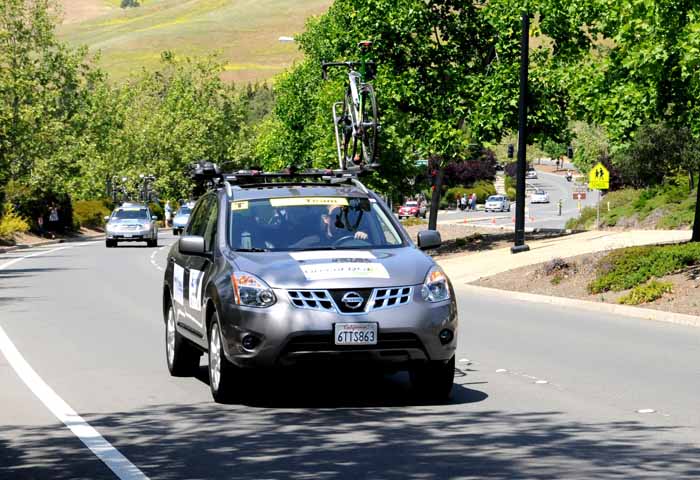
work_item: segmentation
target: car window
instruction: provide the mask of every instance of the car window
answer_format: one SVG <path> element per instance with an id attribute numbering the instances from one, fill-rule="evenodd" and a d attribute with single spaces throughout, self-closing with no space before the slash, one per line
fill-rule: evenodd
<path id="1" fill-rule="evenodd" d="M 178 210 L 177 215 L 183 215 L 190 214 L 192 210 L 191 208 L 187 206 L 183 206 Z"/>
<path id="2" fill-rule="evenodd" d="M 208 252 L 212 252 L 216 236 L 218 216 L 218 199 L 212 195 L 209 203 L 208 212 L 204 234 L 205 244 L 205 250 Z"/>
<path id="3" fill-rule="evenodd" d="M 409 206 L 409 207 L 413 206 L 417 206 L 418 205 L 417 202 L 413 201 L 410 201 L 405 203 L 405 206 Z"/>
<path id="4" fill-rule="evenodd" d="M 208 218 L 210 201 L 212 197 L 208 196 L 199 201 L 196 205 L 189 221 L 186 233 L 190 235 L 204 236 Z"/>
<path id="5" fill-rule="evenodd" d="M 229 243 L 234 250 L 256 250 L 291 251 L 336 248 L 385 248 L 403 245 L 403 240 L 391 222 L 378 205 L 366 198 L 338 197 L 295 197 L 240 201 L 232 201 L 230 205 L 231 225 L 229 233 Z"/>
<path id="6" fill-rule="evenodd" d="M 141 220 L 150 219 L 149 213 L 147 209 L 143 208 L 133 207 L 135 208 L 124 208 L 115 210 L 112 216 L 112 219 L 121 220 Z"/>

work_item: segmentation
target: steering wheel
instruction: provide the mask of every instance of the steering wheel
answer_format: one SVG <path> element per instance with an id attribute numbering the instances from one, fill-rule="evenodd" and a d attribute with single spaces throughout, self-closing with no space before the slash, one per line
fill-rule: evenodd
<path id="1" fill-rule="evenodd" d="M 335 240 L 332 245 L 336 247 L 347 241 L 352 240 L 359 242 L 361 242 L 366 245 L 370 245 L 370 243 L 365 240 L 355 238 L 354 234 L 350 235 L 346 235 Z"/>

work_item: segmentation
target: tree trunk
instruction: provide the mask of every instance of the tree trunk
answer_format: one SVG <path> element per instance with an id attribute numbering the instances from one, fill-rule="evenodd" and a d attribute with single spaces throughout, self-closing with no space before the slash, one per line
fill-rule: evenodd
<path id="1" fill-rule="evenodd" d="M 437 230 L 437 218 L 438 212 L 441 196 L 441 189 L 443 177 L 443 170 L 441 166 L 438 166 L 437 169 L 438 173 L 435 182 L 434 188 L 432 192 L 431 204 L 428 230 Z"/>
<path id="2" fill-rule="evenodd" d="M 695 188 L 694 175 L 692 171 L 690 171 L 688 172 L 689 176 L 689 190 L 691 191 Z"/>
<path id="3" fill-rule="evenodd" d="M 696 242 L 700 242 L 700 186 L 698 186 L 697 193 L 694 222 L 693 228 L 693 232 L 691 241 Z"/>

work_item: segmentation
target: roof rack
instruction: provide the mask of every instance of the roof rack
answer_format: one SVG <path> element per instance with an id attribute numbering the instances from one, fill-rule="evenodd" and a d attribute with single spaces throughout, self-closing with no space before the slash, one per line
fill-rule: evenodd
<path id="1" fill-rule="evenodd" d="M 221 178 L 229 196 L 232 196 L 232 188 L 258 188 L 263 184 L 285 186 L 309 184 L 322 185 L 327 184 L 331 185 L 343 183 L 351 183 L 367 194 L 368 190 L 357 177 L 372 170 L 363 169 L 343 170 L 321 169 L 312 169 L 300 171 L 293 168 L 288 168 L 283 171 L 275 172 L 267 172 L 260 170 L 242 170 L 221 174 Z"/>
<path id="2" fill-rule="evenodd" d="M 191 170 L 191 177 L 198 185 L 212 188 L 219 188 L 224 187 L 228 196 L 233 197 L 233 188 L 258 188 L 262 185 L 271 185 L 288 186 L 309 184 L 322 185 L 331 185 L 343 183 L 350 183 L 354 185 L 365 193 L 369 193 L 368 189 L 359 181 L 358 176 L 374 171 L 375 165 L 344 170 L 322 169 L 315 169 L 299 170 L 294 167 L 289 167 L 282 171 L 274 172 L 266 172 L 260 169 L 241 170 L 224 173 L 214 164 L 210 162 L 200 162 L 192 165 Z"/>

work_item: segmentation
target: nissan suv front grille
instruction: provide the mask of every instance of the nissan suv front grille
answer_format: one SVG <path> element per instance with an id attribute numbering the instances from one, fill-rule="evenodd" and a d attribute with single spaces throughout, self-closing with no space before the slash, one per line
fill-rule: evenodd
<path id="1" fill-rule="evenodd" d="M 288 292 L 291 303 L 298 308 L 347 314 L 364 314 L 375 311 L 405 305 L 411 302 L 413 294 L 413 287 L 394 287 L 390 288 L 360 289 L 326 290 L 289 290 Z M 350 304 L 343 303 L 349 294 L 356 298 L 361 297 L 363 301 L 356 300 L 357 307 L 353 308 Z"/>
<path id="2" fill-rule="evenodd" d="M 325 290 L 290 290 L 288 291 L 292 304 L 299 308 L 303 308 L 308 309 L 324 311 L 335 311 L 335 307 L 332 301 L 329 293 Z"/>
<path id="3" fill-rule="evenodd" d="M 405 304 L 409 303 L 412 295 L 412 287 L 401 287 L 397 288 L 381 288 L 375 289 L 373 306 L 372 310 L 377 310 Z"/>

